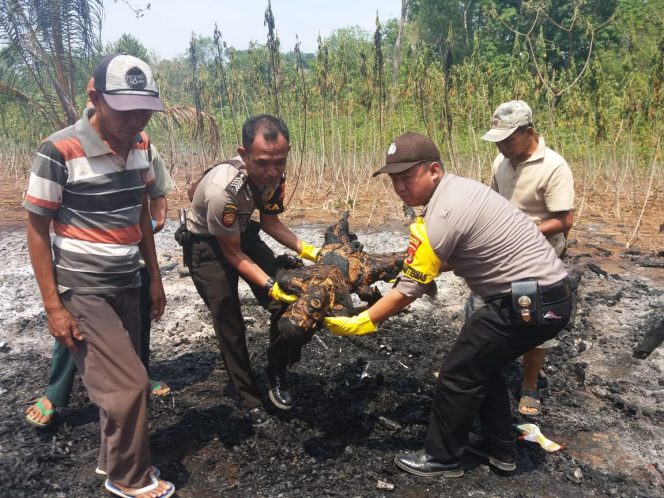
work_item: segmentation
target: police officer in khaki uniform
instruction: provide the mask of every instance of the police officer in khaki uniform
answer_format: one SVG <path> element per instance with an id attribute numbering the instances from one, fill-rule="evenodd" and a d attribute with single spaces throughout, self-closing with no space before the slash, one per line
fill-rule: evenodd
<path id="1" fill-rule="evenodd" d="M 192 238 L 190 270 L 193 282 L 212 314 L 214 327 L 231 382 L 240 394 L 241 402 L 255 427 L 268 421 L 260 399 L 250 365 L 238 292 L 238 278 L 242 277 L 250 286 L 259 303 L 273 313 L 265 373 L 271 401 L 280 409 L 287 410 L 293 405 L 286 368 L 299 360 L 301 347 L 312 336 L 284 337 L 278 331 L 275 318 L 283 308 L 277 301 L 292 303 L 297 297 L 285 293 L 273 279 L 275 272 L 275 255 L 258 235 L 260 229 L 304 258 L 315 261 L 320 249 L 301 241 L 278 217 L 284 211 L 285 169 L 290 148 L 288 127 L 280 118 L 268 115 L 249 117 L 242 128 L 242 147 L 238 148 L 239 156 L 209 169 L 195 188 L 191 208 L 187 215 L 187 226 Z M 260 224 L 250 219 L 256 209 L 260 214 Z"/>
<path id="2" fill-rule="evenodd" d="M 525 101 L 515 100 L 499 104 L 493 115 L 491 128 L 482 139 L 496 144 L 499 153 L 493 162 L 491 188 L 499 193 L 526 214 L 538 227 L 560 257 L 564 254 L 566 247 L 566 235 L 573 226 L 574 216 L 574 184 L 572 172 L 565 159 L 547 146 L 543 137 L 535 131 L 533 124 L 533 112 Z M 523 355 L 523 376 L 518 411 L 525 416 L 539 416 L 541 412 L 541 403 L 537 386 L 538 376 L 544 364 L 547 349 L 554 346 L 557 341 L 548 341 Z"/>
<path id="3" fill-rule="evenodd" d="M 481 183 L 444 172 L 437 147 L 424 135 L 409 133 L 395 139 L 387 151 L 386 165 L 373 174 L 389 173 L 396 193 L 407 206 L 425 206 L 423 214 L 411 226 L 411 234 L 406 261 L 393 289 L 366 311 L 356 316 L 327 318 L 324 323 L 334 333 L 340 335 L 361 335 L 377 331 L 376 325 L 426 293 L 435 290 L 434 278 L 442 271 L 450 269 L 463 278 L 471 289 L 486 300 L 487 305 L 471 315 L 464 324 L 439 373 L 430 424 L 424 450 L 397 455 L 394 462 L 405 471 L 422 476 L 460 477 L 464 473 L 462 459 L 466 448 L 504 471 L 515 470 L 515 440 L 511 432 L 511 413 L 508 393 L 500 370 L 509 362 L 560 332 L 569 320 L 571 308 L 571 292 L 563 265 L 544 237 L 526 215 L 497 193 Z M 480 418 L 483 435 L 469 444 L 469 431 L 476 415 Z"/>

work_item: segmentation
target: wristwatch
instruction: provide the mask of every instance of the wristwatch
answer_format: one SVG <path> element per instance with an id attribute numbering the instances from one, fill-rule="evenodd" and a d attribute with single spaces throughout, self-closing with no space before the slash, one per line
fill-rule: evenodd
<path id="1" fill-rule="evenodd" d="M 275 282 L 272 278 L 268 278 L 268 279 L 264 285 L 264 288 L 269 292 L 275 284 Z"/>

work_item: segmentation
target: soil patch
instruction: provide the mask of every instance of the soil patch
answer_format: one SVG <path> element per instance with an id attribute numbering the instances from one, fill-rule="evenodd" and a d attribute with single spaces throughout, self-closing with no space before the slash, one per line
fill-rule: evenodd
<path id="1" fill-rule="evenodd" d="M 664 269 L 640 266 L 645 261 L 664 262 L 663 254 L 651 251 L 625 253 L 620 244 L 596 232 L 576 233 L 565 263 L 581 276 L 576 327 L 560 335 L 560 345 L 550 351 L 541 381 L 544 415 L 536 421 L 546 436 L 567 446 L 567 450 L 551 455 L 528 442 L 518 447 L 518 468 L 512 477 L 499 476 L 478 460 L 467 457 L 465 477 L 455 480 L 416 478 L 398 470 L 392 461 L 396 452 L 420 448 L 426 433 L 437 371 L 461 327 L 466 287 L 453 275 L 440 276 L 438 297 L 417 301 L 406 311 L 388 320 L 374 336 L 342 339 L 320 331 L 303 351 L 303 359 L 292 372 L 296 406 L 287 414 L 271 408 L 262 382 L 264 401 L 272 419 L 267 426 L 254 431 L 237 408 L 236 399 L 220 361 L 210 318 L 190 279 L 180 275 L 179 248 L 173 240 L 174 222 L 156 237 L 168 302 L 166 314 L 152 329 L 152 361 L 154 376 L 170 383 L 174 394 L 165 400 L 151 400 L 150 415 L 152 455 L 163 476 L 176 484 L 180 497 L 253 496 L 470 496 L 664 496 L 664 390 L 664 347 L 641 360 L 632 356 L 633 348 L 664 310 Z M 70 407 L 59 411 L 55 424 L 46 430 L 34 430 L 24 422 L 23 410 L 46 386 L 52 342 L 29 263 L 23 230 L 6 230 L 2 233 L 0 283 L 4 298 L 0 310 L 0 488 L 2 496 L 88 497 L 105 495 L 100 478 L 94 474 L 99 438 L 98 416 L 81 385 L 77 385 Z M 241 288 L 252 364 L 258 373 L 265 360 L 269 319 L 244 284 Z M 363 228 L 363 218 L 351 217 L 351 226 L 370 253 L 403 250 L 407 241 L 404 221 L 370 230 Z M 301 224 L 295 230 L 304 239 L 320 245 L 325 225 Z M 515 396 L 520 384 L 520 365 L 514 362 L 504 373 Z"/>

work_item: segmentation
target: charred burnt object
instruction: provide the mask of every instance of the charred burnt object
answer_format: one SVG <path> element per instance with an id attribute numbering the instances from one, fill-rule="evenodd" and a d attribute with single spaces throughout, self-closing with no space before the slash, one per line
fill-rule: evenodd
<path id="1" fill-rule="evenodd" d="M 321 328 L 325 317 L 336 315 L 351 315 L 356 313 L 351 296 L 353 292 L 363 301 L 373 305 L 382 295 L 372 284 L 378 281 L 388 281 L 394 279 L 400 271 L 404 260 L 404 253 L 371 254 L 364 252 L 364 248 L 354 233 L 350 231 L 347 211 L 337 223 L 327 228 L 324 243 L 319 254 L 318 260 L 314 265 L 295 267 L 291 264 L 279 270 L 275 277 L 282 289 L 298 296 L 299 300 L 288 306 L 278 322 L 278 327 L 283 333 L 292 334 L 308 332 Z"/>

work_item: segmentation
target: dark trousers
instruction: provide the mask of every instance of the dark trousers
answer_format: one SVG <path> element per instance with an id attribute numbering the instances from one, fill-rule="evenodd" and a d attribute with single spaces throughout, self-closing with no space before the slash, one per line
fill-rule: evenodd
<path id="1" fill-rule="evenodd" d="M 52 404 L 58 407 L 67 407 L 72 390 L 75 376 L 77 370 L 68 348 L 59 341 L 55 341 L 51 361 L 51 371 L 48 385 L 46 391 L 46 396 Z M 151 280 L 147 268 L 143 267 L 139 270 L 141 275 L 140 302 L 141 331 L 140 336 L 140 359 L 148 372 L 150 345 L 150 335 L 151 325 L 150 312 L 152 304 L 149 293 Z"/>
<path id="2" fill-rule="evenodd" d="M 215 237 L 193 237 L 190 269 L 193 282 L 198 292 L 210 310 L 221 354 L 224 360 L 230 380 L 240 395 L 242 407 L 249 410 L 262 404 L 251 368 L 246 341 L 246 330 L 242 314 L 238 290 L 239 273 L 224 257 Z M 288 366 L 298 361 L 300 357 L 301 344 L 295 344 L 282 337 L 276 325 L 276 321 L 285 308 L 281 303 L 271 300 L 265 288 L 249 283 L 251 289 L 259 304 L 271 312 L 270 340 L 267 352 L 267 366 Z M 270 276 L 274 277 L 276 271 L 274 252 L 259 238 L 259 224 L 252 222 L 241 238 L 241 250 Z"/>
<path id="3" fill-rule="evenodd" d="M 542 343 L 556 336 L 569 321 L 574 295 L 556 303 L 542 306 L 542 314 L 553 313 L 557 318 L 544 319 L 543 325 L 531 326 L 523 325 L 511 309 L 511 298 L 488 302 L 486 306 L 480 308 L 468 318 L 440 370 L 435 392 L 430 424 L 425 444 L 426 451 L 440 461 L 448 463 L 458 462 L 464 454 L 473 420 L 478 414 L 485 435 L 504 442 L 512 440 L 511 429 L 512 422 L 508 391 L 501 370 L 510 362 Z"/>

